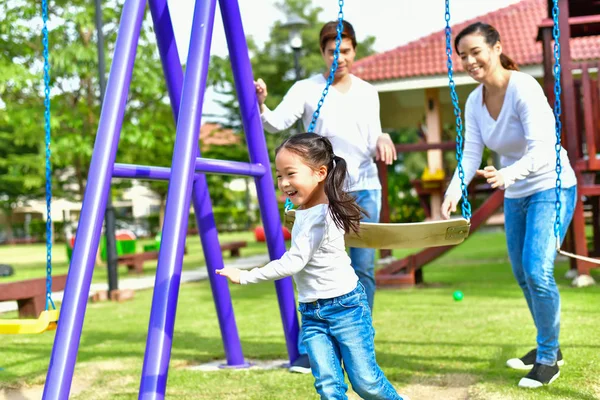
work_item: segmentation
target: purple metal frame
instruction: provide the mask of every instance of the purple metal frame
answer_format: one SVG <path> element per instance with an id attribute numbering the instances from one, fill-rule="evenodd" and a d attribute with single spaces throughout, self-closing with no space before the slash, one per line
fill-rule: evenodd
<path id="1" fill-rule="evenodd" d="M 237 0 L 219 0 L 220 7 L 231 61 L 233 69 L 233 75 L 249 151 L 250 162 L 265 165 L 270 165 L 268 153 L 254 85 L 248 47 L 241 20 L 239 5 Z M 262 216 L 267 244 L 271 259 L 279 258 L 286 252 L 276 198 L 273 194 L 274 182 L 271 174 L 266 174 L 261 177 L 255 177 L 258 198 Z M 299 328 L 292 279 L 288 277 L 275 282 L 289 359 L 293 362 L 299 356 L 298 349 L 298 338 Z"/>
<path id="2" fill-rule="evenodd" d="M 151 314 L 139 395 L 139 399 L 164 399 L 171 349 L 190 201 L 193 201 L 205 255 L 228 366 L 241 367 L 247 365 L 243 356 L 226 279 L 215 274 L 214 270 L 224 266 L 221 251 L 211 251 L 220 247 L 205 176 L 197 172 L 254 176 L 270 257 L 279 258 L 285 251 L 270 165 L 253 84 L 253 77 L 237 0 L 224 0 L 220 2 L 250 156 L 250 163 L 203 159 L 199 157 L 198 141 L 201 113 L 209 59 L 216 0 L 197 0 L 194 16 L 185 78 L 182 71 L 174 38 L 172 24 L 166 0 L 149 0 L 166 81 L 177 126 L 177 131 L 171 168 L 118 164 L 114 164 L 145 5 L 145 0 L 126 0 L 123 8 L 119 31 L 91 163 L 78 230 L 44 391 L 43 399 L 68 399 L 81 333 L 95 259 L 100 237 L 105 206 L 112 176 L 170 180 L 162 244 L 159 255 Z M 291 277 L 275 282 L 290 362 L 297 358 L 298 323 Z"/>
<path id="3" fill-rule="evenodd" d="M 196 158 L 195 172 L 238 175 L 258 177 L 262 176 L 268 172 L 266 167 L 260 164 L 256 164 L 232 161 L 210 159 Z M 113 172 L 113 177 L 161 180 L 168 180 L 170 176 L 170 168 L 116 163 Z"/>
<path id="4" fill-rule="evenodd" d="M 57 329 L 44 390 L 43 399 L 68 399 L 76 359 L 95 260 L 102 228 L 104 213 L 127 97 L 145 5 L 145 0 L 128 0 L 124 4 L 113 60 L 92 157 L 84 197 L 80 219 L 76 235 L 77 239 L 73 251 Z"/>

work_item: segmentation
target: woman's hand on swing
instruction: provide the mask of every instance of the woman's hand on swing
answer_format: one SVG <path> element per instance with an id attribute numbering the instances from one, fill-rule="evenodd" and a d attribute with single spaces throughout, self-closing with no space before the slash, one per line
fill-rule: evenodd
<path id="1" fill-rule="evenodd" d="M 236 284 L 240 284 L 240 276 L 241 274 L 239 269 L 230 267 L 225 267 L 222 269 L 214 271 L 219 275 L 227 277 L 232 283 Z"/>
<path id="2" fill-rule="evenodd" d="M 492 188 L 504 188 L 505 184 L 504 178 L 501 172 L 497 170 L 494 166 L 487 166 L 482 170 L 477 170 L 477 174 L 486 178 L 488 184 L 490 184 Z"/>
<path id="3" fill-rule="evenodd" d="M 262 106 L 264 103 L 266 99 L 268 93 L 267 90 L 267 86 L 265 82 L 260 78 L 256 81 L 254 81 L 255 88 L 259 105 Z"/>
<path id="4" fill-rule="evenodd" d="M 397 155 L 395 146 L 389 134 L 384 133 L 377 139 L 376 148 L 376 160 L 382 160 L 385 164 L 390 165 L 397 159 Z"/>
<path id="5" fill-rule="evenodd" d="M 442 204 L 441 209 L 441 215 L 444 220 L 450 219 L 451 213 L 456 212 L 457 208 L 458 200 L 453 200 L 450 196 L 446 196 Z"/>

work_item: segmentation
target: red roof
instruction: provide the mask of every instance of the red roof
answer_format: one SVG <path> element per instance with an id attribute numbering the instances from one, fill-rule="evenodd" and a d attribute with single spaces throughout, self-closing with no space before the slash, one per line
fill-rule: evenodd
<path id="1" fill-rule="evenodd" d="M 392 50 L 363 58 L 355 63 L 353 69 L 354 74 L 368 81 L 378 81 L 420 76 L 447 74 L 445 46 L 445 32 L 442 30 Z M 542 64 L 542 43 L 536 41 L 538 26 L 547 15 L 546 0 L 524 0 L 515 4 L 489 13 L 471 20 L 452 26 L 453 36 L 466 26 L 477 21 L 481 21 L 491 24 L 500 32 L 503 45 L 503 51 L 521 66 Z M 600 59 L 600 36 L 590 36 L 571 39 L 571 51 L 572 59 L 577 61 L 595 59 Z M 454 69 L 462 72 L 462 66 L 454 53 Z"/>
<path id="2" fill-rule="evenodd" d="M 220 125 L 215 123 L 205 123 L 201 125 L 200 132 L 200 137 L 199 139 L 202 151 L 207 151 L 211 146 L 230 145 L 236 144 L 240 142 L 240 136 L 235 134 L 233 130 L 224 128 Z"/>

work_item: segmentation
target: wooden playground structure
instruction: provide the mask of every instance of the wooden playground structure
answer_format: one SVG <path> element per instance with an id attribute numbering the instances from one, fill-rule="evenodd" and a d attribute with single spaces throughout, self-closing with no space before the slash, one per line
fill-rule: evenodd
<path id="1" fill-rule="evenodd" d="M 600 257 L 600 60 L 573 63 L 571 53 L 571 38 L 600 35 L 600 0 L 559 0 L 561 11 L 559 17 L 562 72 L 562 146 L 567 150 L 578 181 L 578 199 L 574 215 L 564 247 L 580 256 Z M 423 267 L 454 247 L 445 246 L 424 249 L 399 260 L 394 261 L 378 271 L 376 277 L 377 286 L 409 286 L 423 282 Z M 550 104 L 554 105 L 553 48 L 552 31 L 553 27 L 552 12 L 552 0 L 548 0 L 548 15 L 538 26 L 537 41 L 542 41 L 544 74 L 543 87 Z M 487 199 L 473 213 L 471 221 L 471 233 L 475 231 L 503 205 L 503 191 L 493 191 L 474 181 L 469 187 L 470 196 L 475 197 L 489 192 Z M 433 218 L 437 217 L 441 197 L 449 180 L 445 178 L 439 182 L 413 181 L 413 186 L 418 194 L 427 216 Z M 429 169 L 438 168 L 442 151 L 455 151 L 455 142 L 440 142 L 439 137 L 435 137 L 427 143 L 395 145 L 398 153 L 427 151 Z M 390 222 L 386 165 L 379 163 L 379 174 L 382 185 L 382 205 L 381 222 Z M 577 270 L 578 275 L 589 275 L 591 269 L 599 266 L 583 260 L 570 259 L 571 268 Z M 586 234 L 586 223 L 592 227 L 592 236 L 589 244 Z M 391 255 L 391 250 L 381 250 L 381 259 Z M 439 124 L 439 120 L 428 117 L 428 124 Z M 439 103 L 432 106 L 439 107 Z"/>

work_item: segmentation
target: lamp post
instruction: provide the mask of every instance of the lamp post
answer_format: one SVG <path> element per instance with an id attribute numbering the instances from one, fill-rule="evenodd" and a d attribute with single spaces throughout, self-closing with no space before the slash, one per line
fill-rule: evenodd
<path id="1" fill-rule="evenodd" d="M 297 81 L 301 79 L 300 54 L 302 47 L 302 29 L 309 25 L 307 21 L 296 14 L 290 14 L 287 22 L 282 25 L 283 28 L 289 31 L 289 43 L 294 55 L 294 62 L 295 76 Z M 302 123 L 299 119 L 296 124 L 296 128 L 299 133 L 303 131 Z"/>
<path id="2" fill-rule="evenodd" d="M 118 256 L 116 246 L 116 221 L 114 208 L 112 202 L 111 190 L 109 188 L 109 193 L 106 204 L 105 219 L 106 252 L 108 276 L 108 298 L 118 290 L 118 275 L 117 268 Z M 97 44 L 98 52 L 98 64 L 100 95 L 100 103 L 103 104 L 106 87 L 105 68 L 104 45 L 102 10 L 101 0 L 95 0 L 95 21 L 98 38 Z"/>

